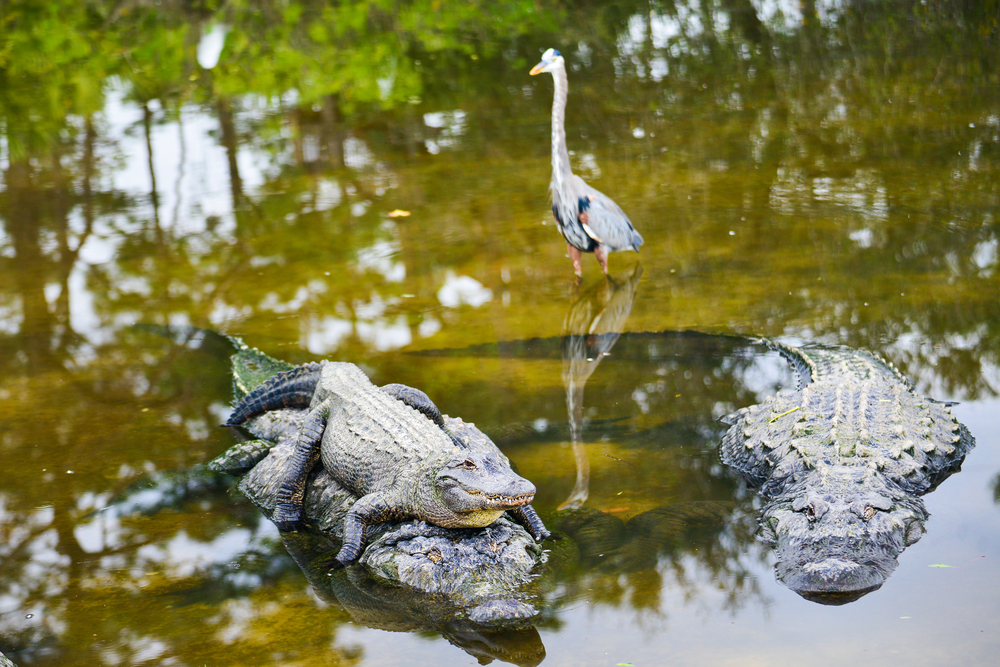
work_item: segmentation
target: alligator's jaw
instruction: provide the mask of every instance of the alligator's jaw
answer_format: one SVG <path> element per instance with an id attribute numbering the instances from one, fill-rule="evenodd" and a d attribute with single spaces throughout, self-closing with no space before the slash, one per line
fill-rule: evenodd
<path id="1" fill-rule="evenodd" d="M 506 511 L 530 504 L 534 497 L 534 487 L 530 483 L 513 485 L 509 495 L 500 493 L 488 494 L 478 489 L 468 487 L 462 484 L 456 484 L 443 490 L 442 499 L 453 515 L 453 521 L 456 526 L 469 527 L 483 527 L 491 524 Z M 527 482 L 519 477 L 519 481 Z"/>
<path id="2" fill-rule="evenodd" d="M 840 605 L 855 601 L 866 594 L 878 589 L 893 572 L 897 564 L 895 557 L 884 557 L 878 560 L 863 563 L 838 557 L 830 557 L 809 562 L 781 561 L 775 565 L 776 578 L 803 598 L 822 604 L 831 605 Z"/>
<path id="3" fill-rule="evenodd" d="M 504 511 L 530 504 L 534 497 L 534 486 L 529 484 L 517 484 L 510 494 L 502 493 L 490 494 L 478 489 L 470 488 L 460 484 L 462 491 L 483 510 L 497 510 Z"/>

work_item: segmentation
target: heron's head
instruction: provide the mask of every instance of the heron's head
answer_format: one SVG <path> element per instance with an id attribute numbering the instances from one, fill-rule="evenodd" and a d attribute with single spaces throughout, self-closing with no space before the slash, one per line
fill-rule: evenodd
<path id="1" fill-rule="evenodd" d="M 531 76 L 546 72 L 552 72 L 556 67 L 563 66 L 564 60 L 559 51 L 550 48 L 543 54 L 541 62 L 534 66 L 530 72 Z"/>

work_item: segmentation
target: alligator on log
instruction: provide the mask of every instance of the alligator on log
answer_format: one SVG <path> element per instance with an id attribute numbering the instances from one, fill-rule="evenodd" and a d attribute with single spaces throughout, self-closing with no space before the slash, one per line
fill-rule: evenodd
<path id="1" fill-rule="evenodd" d="M 536 576 L 533 570 L 544 557 L 537 542 L 550 535 L 530 506 L 534 485 L 512 472 L 508 461 L 485 434 L 464 421 L 442 415 L 423 392 L 399 385 L 378 388 L 354 365 L 323 362 L 294 368 L 251 349 L 235 338 L 238 352 L 232 357 L 235 395 L 243 398 L 230 421 L 243 423 L 256 438 L 236 445 L 209 464 L 213 470 L 242 475 L 238 488 L 284 529 L 307 525 L 343 543 L 335 561 L 341 565 L 358 561 L 376 581 L 448 597 L 472 622 L 520 625 L 537 612 L 521 589 Z"/>
<path id="2" fill-rule="evenodd" d="M 763 341 L 779 352 L 799 374 L 799 388 L 793 392 L 781 392 L 758 405 L 743 408 L 723 420 L 730 426 L 722 441 L 721 458 L 765 498 L 757 535 L 776 550 L 776 578 L 805 598 L 827 604 L 844 604 L 880 587 L 896 568 L 898 554 L 921 538 L 928 513 L 921 497 L 957 470 L 976 441 L 951 413 L 950 405 L 918 395 L 909 381 L 890 364 L 868 353 L 841 347 L 807 346 L 800 348 Z"/>

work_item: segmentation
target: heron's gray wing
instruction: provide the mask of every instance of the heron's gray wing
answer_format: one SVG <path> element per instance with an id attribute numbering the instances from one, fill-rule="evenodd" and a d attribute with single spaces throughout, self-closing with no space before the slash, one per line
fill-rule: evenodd
<path id="1" fill-rule="evenodd" d="M 631 248 L 637 250 L 644 240 L 635 230 L 626 214 L 612 199 L 587 184 L 578 176 L 572 175 L 574 190 L 580 198 L 580 211 L 586 214 L 585 230 L 590 237 L 611 251 L 623 250 Z"/>

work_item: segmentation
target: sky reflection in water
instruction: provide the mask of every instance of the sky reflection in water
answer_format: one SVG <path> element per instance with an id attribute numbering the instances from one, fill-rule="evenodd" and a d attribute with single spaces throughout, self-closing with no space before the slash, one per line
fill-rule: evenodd
<path id="1" fill-rule="evenodd" d="M 750 662 L 832 664 L 875 656 L 915 664 L 986 663 L 997 626 L 998 444 L 1000 305 L 997 266 L 1000 105 L 995 4 L 876 5 L 709 2 L 674 7 L 611 3 L 546 12 L 513 0 L 484 7 L 405 3 L 391 16 L 369 2 L 228 5 L 218 10 L 64 3 L 11 8 L 0 46 L 0 129 L 0 452 L 6 474 L 0 492 L 0 650 L 23 665 L 460 663 L 475 659 L 436 636 L 373 630 L 313 594 L 269 523 L 219 485 L 183 475 L 233 443 L 219 424 L 230 400 L 227 350 L 213 342 L 186 346 L 132 325 L 193 325 L 237 335 L 275 357 L 297 363 L 324 357 L 356 362 L 378 383 L 401 382 L 423 388 L 444 411 L 481 425 L 539 490 L 535 508 L 547 514 L 569 499 L 619 520 L 686 503 L 726 503 L 727 519 L 705 532 L 675 535 L 632 559 L 603 565 L 599 549 L 554 579 L 537 626 L 547 662 L 573 664 Z M 960 472 L 928 497 L 928 531 L 882 589 L 838 610 L 807 603 L 774 581 L 770 551 L 752 538 L 760 502 L 718 462 L 719 417 L 793 382 L 781 362 L 734 336 L 759 336 L 857 346 L 889 357 L 927 395 L 948 401 L 979 442 Z M 593 313 L 611 321 L 612 295 L 589 256 L 578 288 L 548 210 L 550 81 L 525 75 L 549 45 L 564 52 L 569 71 L 568 142 L 575 171 L 619 202 L 647 241 L 640 254 L 613 253 L 610 274 L 622 284 L 642 270 L 612 348 L 601 350 Z M 588 311 L 584 348 L 610 353 L 574 371 L 563 358 L 576 313 Z M 140 505 L 94 514 L 132 484 L 157 478 Z M 585 498 L 580 492 L 580 455 L 588 467 Z M 225 34 L 216 64 L 207 43 Z"/>

